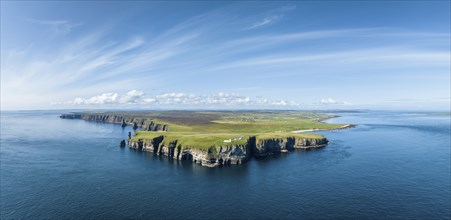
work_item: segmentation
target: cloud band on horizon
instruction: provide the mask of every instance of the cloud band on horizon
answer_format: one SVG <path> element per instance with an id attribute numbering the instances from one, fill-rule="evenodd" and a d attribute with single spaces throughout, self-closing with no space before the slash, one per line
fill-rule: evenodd
<path id="1" fill-rule="evenodd" d="M 150 106 L 157 105 L 201 106 L 242 106 L 240 105 L 251 106 L 272 107 L 276 106 L 281 107 L 292 107 L 299 106 L 299 104 L 293 101 L 285 100 L 273 100 L 260 97 L 252 98 L 247 96 L 243 96 L 239 94 L 233 94 L 223 93 L 200 95 L 184 93 L 178 93 L 174 92 L 170 93 L 164 93 L 157 95 L 146 95 L 144 92 L 136 90 L 132 90 L 124 94 L 112 93 L 105 93 L 87 98 L 78 97 L 71 101 L 61 102 L 54 102 L 50 105 L 64 105 L 68 106 L 85 105 L 113 105 L 117 106 L 126 105 L 146 105 Z"/>

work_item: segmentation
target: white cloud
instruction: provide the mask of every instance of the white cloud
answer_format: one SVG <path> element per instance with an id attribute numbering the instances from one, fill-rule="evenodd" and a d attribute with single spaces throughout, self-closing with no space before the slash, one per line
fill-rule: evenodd
<path id="1" fill-rule="evenodd" d="M 73 102 L 73 104 L 79 105 L 84 104 L 90 105 L 95 104 L 113 104 L 117 103 L 118 99 L 118 94 L 116 93 L 102 93 L 104 94 L 94 96 L 88 99 L 85 99 L 80 97 L 76 98 Z M 71 102 L 66 102 L 69 103 Z"/>
<path id="2" fill-rule="evenodd" d="M 21 108 L 30 104 L 34 100 L 29 100 L 30 94 L 35 94 L 39 97 L 36 101 L 40 100 L 39 105 L 45 108 L 51 100 L 62 100 L 77 94 L 85 96 L 95 91 L 100 87 L 108 91 L 125 84 L 135 84 L 141 80 L 134 75 L 155 68 L 171 57 L 178 54 L 193 37 L 187 38 L 183 34 L 160 41 L 154 41 L 150 44 L 151 39 L 135 36 L 123 41 L 118 42 L 105 40 L 109 32 L 100 30 L 99 31 L 76 39 L 49 54 L 38 56 L 33 53 L 41 51 L 33 47 L 21 50 L 13 50 L 8 52 L 8 56 L 2 57 L 1 71 L 2 75 L 2 107 L 15 108 Z M 91 100 L 79 98 L 78 102 L 84 102 L 91 104 L 97 102 L 104 103 L 100 98 Z M 65 22 L 53 21 L 46 21 L 45 24 L 62 24 Z M 147 82 L 148 87 L 154 85 L 158 79 L 153 78 L 151 82 Z M 123 97 L 123 102 L 128 102 L 134 97 Z M 125 78 L 126 74 L 131 76 Z"/>
<path id="3" fill-rule="evenodd" d="M 144 96 L 144 92 L 136 90 L 131 90 L 121 97 L 120 98 L 119 103 L 126 103 L 124 104 L 133 103 L 138 103 L 142 102 L 143 96 Z"/>
<path id="4" fill-rule="evenodd" d="M 267 16 L 262 19 L 255 22 L 246 29 L 252 29 L 261 27 L 267 25 L 273 24 L 281 20 L 286 16 L 282 13 L 285 13 L 296 9 L 296 5 L 287 5 L 280 7 L 267 12 L 266 14 Z"/>
<path id="5" fill-rule="evenodd" d="M 322 99 L 321 99 L 320 103 L 324 105 L 350 105 L 352 104 L 346 101 L 338 101 L 332 98 L 324 98 Z"/>
<path id="6" fill-rule="evenodd" d="M 31 19 L 27 19 L 29 22 L 41 25 L 45 25 L 49 26 L 57 33 L 61 33 L 63 34 L 71 32 L 73 28 L 83 25 L 80 23 L 73 23 L 69 21 L 65 20 L 47 20 Z"/>
<path id="7" fill-rule="evenodd" d="M 105 93 L 88 98 L 83 98 L 79 97 L 71 101 L 57 103 L 57 102 L 51 104 L 56 105 L 111 105 L 120 106 L 133 104 L 136 105 L 159 105 L 157 106 L 165 105 L 176 106 L 180 105 L 185 106 L 235 106 L 239 107 L 243 105 L 248 106 L 272 106 L 276 107 L 291 106 L 296 106 L 300 105 L 293 101 L 283 100 L 272 100 L 259 97 L 257 98 L 253 98 L 236 94 L 221 93 L 215 94 L 201 95 L 182 93 L 165 93 L 153 96 L 144 94 L 144 92 L 136 90 L 132 90 L 120 96 L 118 93 Z"/>
<path id="8" fill-rule="evenodd" d="M 326 62 L 329 64 L 343 65 L 355 64 L 382 63 L 385 65 L 394 64 L 400 66 L 401 64 L 430 65 L 440 66 L 449 65 L 450 54 L 446 52 L 414 51 L 402 51 L 389 48 L 381 48 L 377 49 L 355 50 L 352 51 L 311 54 L 293 54 L 280 56 L 278 55 L 263 56 L 235 61 L 214 67 L 213 70 L 220 70 L 232 68 L 237 68 L 257 66 L 265 66 L 298 65 L 315 62 L 319 65 Z"/>
<path id="9" fill-rule="evenodd" d="M 324 98 L 326 99 L 321 99 L 320 103 L 324 105 L 351 105 L 351 103 L 346 101 L 338 101 L 332 98 Z"/>
<path id="10" fill-rule="evenodd" d="M 321 104 L 337 104 L 337 101 L 331 98 L 326 98 L 328 99 L 323 99 L 321 100 Z"/>
<path id="11" fill-rule="evenodd" d="M 283 19 L 284 15 L 282 14 L 278 15 L 274 15 L 266 17 L 264 19 L 257 22 L 250 26 L 249 29 L 252 29 L 267 25 L 275 23 Z"/>
<path id="12" fill-rule="evenodd" d="M 272 31 L 264 32 L 263 28 L 282 21 L 289 16 L 288 11 L 296 9 L 296 5 L 288 5 L 283 7 L 255 15 L 235 16 L 228 9 L 225 14 L 221 10 L 210 12 L 185 20 L 174 27 L 147 35 L 141 35 L 149 32 L 126 33 L 119 42 L 115 34 L 117 30 L 108 26 L 95 28 L 95 32 L 71 36 L 60 43 L 55 40 L 55 45 L 35 43 L 2 52 L 2 81 L 2 108 L 16 109 L 29 108 L 47 108 L 49 102 L 56 100 L 72 100 L 66 104 L 78 105 L 95 104 L 129 104 L 152 105 L 162 104 L 193 105 L 225 105 L 230 102 L 236 105 L 258 105 L 291 106 L 296 103 L 285 100 L 267 100 L 262 98 L 236 97 L 232 94 L 198 95 L 179 93 L 169 93 L 152 96 L 137 93 L 125 94 L 107 93 L 95 96 L 100 88 L 104 91 L 113 91 L 126 85 L 131 85 L 137 89 L 153 88 L 158 90 L 167 89 L 171 91 L 180 87 L 180 82 L 187 91 L 198 91 L 193 80 L 200 80 L 208 74 L 218 79 L 210 85 L 219 90 L 235 91 L 246 90 L 272 92 L 292 97 L 296 96 L 287 91 L 297 82 L 288 77 L 305 75 L 322 74 L 324 79 L 334 75 L 336 69 L 349 72 L 348 77 L 354 72 L 357 77 L 370 76 L 370 71 L 375 67 L 393 68 L 393 76 L 400 72 L 417 72 L 425 70 L 435 72 L 424 76 L 443 77 L 442 70 L 449 70 L 450 52 L 439 50 L 445 41 L 449 45 L 449 33 L 411 32 L 397 29 L 375 28 L 340 29 L 308 31 Z M 26 19 L 47 33 L 51 28 L 64 33 L 79 25 L 66 19 L 46 20 Z M 248 35 L 242 33 L 243 26 L 262 30 Z M 268 84 L 285 83 L 281 81 L 288 81 L 284 86 L 274 87 Z M 334 94 L 326 89 L 319 98 Z M 308 89 L 318 85 L 305 83 L 302 87 Z M 309 102 L 321 105 L 317 97 Z M 257 78 L 256 82 L 249 83 L 251 78 Z M 253 77 L 249 70 L 259 74 Z M 272 78 L 274 82 L 270 80 L 263 81 L 264 78 Z M 232 83 L 222 83 L 222 81 L 236 81 Z M 241 74 L 245 79 L 238 81 Z M 249 85 L 259 85 L 259 87 L 249 87 Z M 365 41 L 364 45 L 355 43 Z M 316 41 L 311 44 L 307 41 Z M 311 45 L 322 45 L 317 47 Z"/>

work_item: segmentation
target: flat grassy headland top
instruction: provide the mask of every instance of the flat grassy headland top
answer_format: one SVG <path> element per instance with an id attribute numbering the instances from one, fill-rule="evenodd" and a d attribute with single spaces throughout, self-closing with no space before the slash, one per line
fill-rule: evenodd
<path id="1" fill-rule="evenodd" d="M 168 131 L 164 132 L 141 131 L 141 130 L 136 131 L 133 141 L 142 140 L 150 140 L 163 135 L 164 139 L 163 144 L 167 145 L 171 142 L 176 141 L 184 146 L 188 146 L 205 150 L 213 146 L 236 145 L 245 145 L 250 136 L 255 136 L 257 140 L 293 137 L 313 139 L 320 139 L 324 138 L 322 135 L 301 133 L 293 133 L 297 131 L 316 129 L 337 129 L 342 128 L 342 124 L 328 124 L 321 121 L 333 117 L 329 115 L 295 111 L 191 111 L 165 111 L 163 112 L 108 112 L 108 114 L 122 115 L 141 119 L 150 120 L 157 124 L 164 124 L 168 125 Z"/>

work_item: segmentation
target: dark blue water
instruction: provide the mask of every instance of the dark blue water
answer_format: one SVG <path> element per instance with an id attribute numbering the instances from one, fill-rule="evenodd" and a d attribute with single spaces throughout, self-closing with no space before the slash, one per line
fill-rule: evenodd
<path id="1" fill-rule="evenodd" d="M 451 202 L 450 191 L 450 116 L 437 116 L 426 114 L 411 114 L 396 112 L 377 112 L 345 114 L 329 122 L 351 123 L 358 124 L 358 128 L 324 133 L 332 142 L 328 147 L 314 151 L 296 152 L 269 160 L 252 160 L 243 165 L 216 169 L 205 168 L 188 162 L 173 161 L 146 153 L 118 148 L 119 140 L 125 138 L 128 131 L 116 125 L 59 119 L 58 115 L 66 112 L 1 112 L 1 219 L 45 219 L 116 218 L 222 219 L 331 219 L 450 219 Z"/>

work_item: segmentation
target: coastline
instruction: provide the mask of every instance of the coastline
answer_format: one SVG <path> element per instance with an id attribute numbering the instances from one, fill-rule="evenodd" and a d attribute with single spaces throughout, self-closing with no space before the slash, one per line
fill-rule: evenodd
<path id="1" fill-rule="evenodd" d="M 356 125 L 350 124 L 346 124 L 344 125 L 339 128 L 335 128 L 321 129 L 307 129 L 301 130 L 291 131 L 291 133 L 300 133 L 309 132 L 322 131 L 326 131 L 341 130 L 345 129 L 352 128 L 356 127 Z"/>

